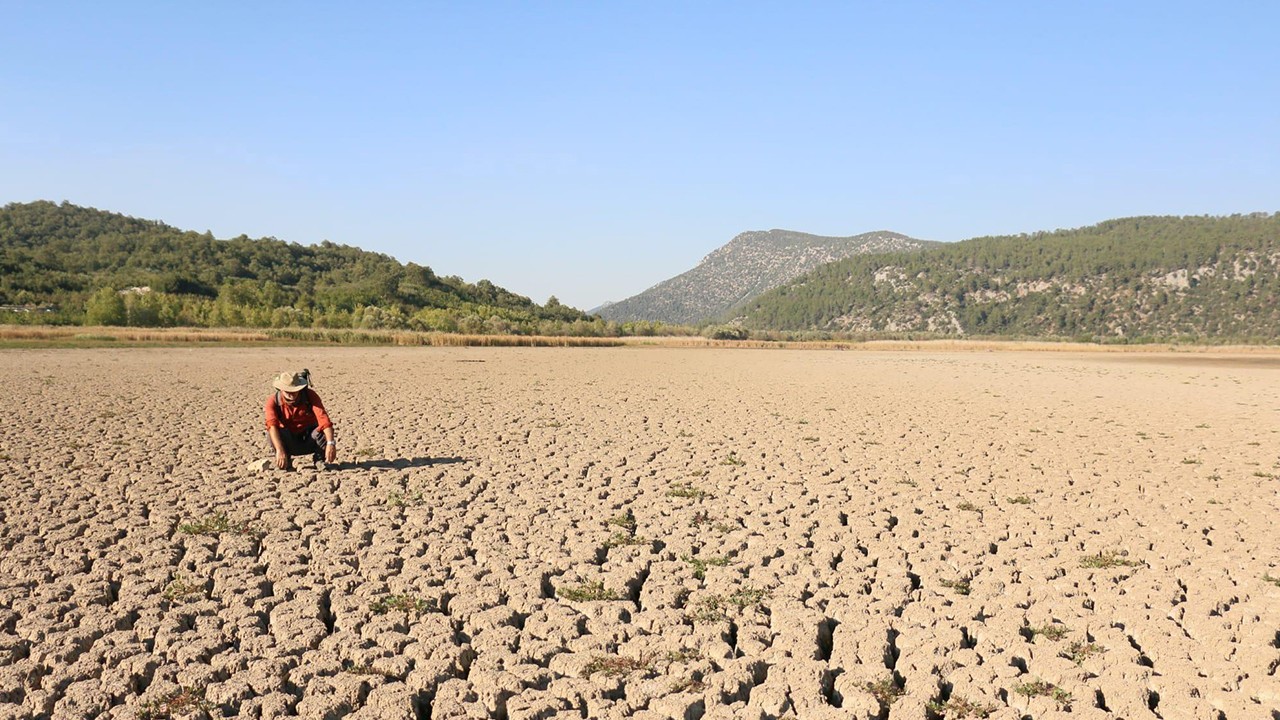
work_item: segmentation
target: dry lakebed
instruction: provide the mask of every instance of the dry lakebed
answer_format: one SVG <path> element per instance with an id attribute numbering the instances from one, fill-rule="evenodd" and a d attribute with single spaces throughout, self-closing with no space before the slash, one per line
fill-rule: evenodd
<path id="1" fill-rule="evenodd" d="M 0 435 L 0 719 L 17 718 L 868 718 L 1171 718 L 1280 719 L 1280 362 L 1275 355 L 599 348 L 251 348 L 190 347 L 0 351 L 5 429 Z M 339 463 L 324 470 L 252 471 L 250 461 L 267 457 L 261 413 L 274 374 L 307 366 L 338 429 Z"/>

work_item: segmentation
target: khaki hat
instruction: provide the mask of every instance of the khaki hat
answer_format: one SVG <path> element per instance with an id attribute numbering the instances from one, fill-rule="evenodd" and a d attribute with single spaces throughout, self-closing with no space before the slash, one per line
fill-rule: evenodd
<path id="1" fill-rule="evenodd" d="M 297 392 L 308 387 L 310 383 L 309 370 L 305 369 L 299 372 L 293 373 L 287 371 L 280 374 L 273 380 L 272 385 L 278 390 L 290 392 Z"/>

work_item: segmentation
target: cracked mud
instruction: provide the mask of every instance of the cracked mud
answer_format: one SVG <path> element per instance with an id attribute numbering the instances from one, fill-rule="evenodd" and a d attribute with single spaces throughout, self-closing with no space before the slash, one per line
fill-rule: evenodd
<path id="1" fill-rule="evenodd" d="M 645 349 L 181 349 L 4 351 L 0 363 L 9 426 L 0 441 L 0 718 L 308 717 L 397 718 L 1240 718 L 1280 718 L 1280 553 L 1276 541 L 1280 391 L 1276 364 L 1046 353 L 883 353 Z M 308 366 L 338 427 L 341 464 L 326 471 L 251 471 L 248 462 L 265 456 L 259 412 L 274 372 Z"/>

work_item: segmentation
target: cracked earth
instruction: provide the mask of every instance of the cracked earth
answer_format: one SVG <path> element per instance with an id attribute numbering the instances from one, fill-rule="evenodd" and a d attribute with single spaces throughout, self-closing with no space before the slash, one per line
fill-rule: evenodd
<path id="1" fill-rule="evenodd" d="M 304 717 L 309 718 L 1230 718 L 1280 718 L 1280 549 L 1276 541 L 1280 480 L 1280 361 L 1217 356 L 667 349 L 181 348 L 0 351 L 7 428 L 0 438 L 0 718 Z M 337 425 L 340 463 L 326 470 L 251 471 L 249 461 L 266 457 L 260 414 L 273 374 L 306 366 Z"/>

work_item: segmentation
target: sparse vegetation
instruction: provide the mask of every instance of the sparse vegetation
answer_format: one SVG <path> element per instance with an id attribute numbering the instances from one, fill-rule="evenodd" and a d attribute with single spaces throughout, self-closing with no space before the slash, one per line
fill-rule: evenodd
<path id="1" fill-rule="evenodd" d="M 225 533 L 243 535 L 253 535 L 257 534 L 246 522 L 232 521 L 224 514 L 219 513 L 192 522 L 179 525 L 178 531 L 184 534 L 193 535 L 217 535 Z"/>
<path id="2" fill-rule="evenodd" d="M 387 503 L 389 505 L 402 508 L 411 505 L 420 505 L 424 500 L 423 491 L 417 491 L 407 497 L 403 494 L 399 492 L 392 492 L 388 494 Z"/>
<path id="3" fill-rule="evenodd" d="M 1013 691 L 1018 694 L 1028 698 L 1041 697 L 1050 697 L 1060 708 L 1069 705 L 1072 700 L 1071 693 L 1047 681 L 1038 678 L 1014 686 Z"/>
<path id="4" fill-rule="evenodd" d="M 374 457 L 378 454 L 376 450 L 369 448 L 360 448 L 354 452 L 356 457 L 361 458 L 370 458 Z"/>
<path id="5" fill-rule="evenodd" d="M 1262 577 L 1263 580 L 1280 588 L 1280 578 L 1272 577 L 1269 573 L 1265 573 Z"/>
<path id="6" fill-rule="evenodd" d="M 637 526 L 634 515 L 629 510 L 610 518 L 607 522 L 609 525 L 616 526 L 628 531 L 634 532 Z"/>
<path id="7" fill-rule="evenodd" d="M 672 497 L 700 499 L 709 497 L 709 493 L 699 488 L 687 483 L 674 483 L 668 489 L 667 496 Z"/>
<path id="8" fill-rule="evenodd" d="M 369 608 L 376 614 L 385 614 L 392 611 L 402 611 L 411 614 L 421 614 L 435 610 L 435 603 L 424 598 L 406 594 L 390 594 L 372 602 Z"/>
<path id="9" fill-rule="evenodd" d="M 582 668 L 582 676 L 588 678 L 598 673 L 610 677 L 616 677 L 630 674 L 634 672 L 652 670 L 652 662 L 647 658 L 629 658 L 616 655 L 596 655 Z"/>
<path id="10" fill-rule="evenodd" d="M 205 690 L 202 686 L 189 688 L 184 686 L 157 699 L 150 700 L 143 703 L 136 716 L 137 720 L 170 720 L 176 717 L 189 715 L 198 712 L 210 713 L 214 708 L 213 704 L 205 699 Z"/>
<path id="11" fill-rule="evenodd" d="M 573 602 L 600 601 L 611 601 L 621 599 L 615 591 L 605 588 L 602 581 L 590 581 L 576 586 L 557 588 L 557 596 Z"/>
<path id="12" fill-rule="evenodd" d="M 722 459 L 720 463 L 721 465 L 736 466 L 742 466 L 746 464 L 743 460 L 739 459 L 734 452 L 730 452 L 726 457 Z"/>
<path id="13" fill-rule="evenodd" d="M 1010 504 L 1030 505 L 1032 501 L 1028 496 L 1024 495 L 1018 495 L 1020 496 L 1008 497 L 1006 501 Z"/>
<path id="14" fill-rule="evenodd" d="M 168 584 L 162 593 L 162 597 L 170 602 L 191 600 L 196 595 L 204 590 L 204 584 L 191 581 L 187 579 L 182 575 L 178 575 Z"/>
<path id="15" fill-rule="evenodd" d="M 686 555 L 682 555 L 681 559 L 692 566 L 694 570 L 694 577 L 700 580 L 705 579 L 705 575 L 707 567 L 723 567 L 729 565 L 730 559 L 725 556 L 713 556 L 701 557 Z"/>
<path id="16" fill-rule="evenodd" d="M 966 579 L 950 580 L 944 579 L 939 581 L 940 586 L 953 590 L 960 595 L 969 595 L 971 591 L 970 580 Z"/>
<path id="17" fill-rule="evenodd" d="M 730 608 L 742 613 L 746 608 L 758 605 L 768 594 L 765 590 L 756 588 L 744 587 L 727 596 L 723 596 L 715 594 L 705 596 L 699 600 L 691 617 L 696 622 L 718 622 L 728 620 Z"/>
<path id="18" fill-rule="evenodd" d="M 1052 624 L 1043 626 L 1036 628 L 1028 628 L 1030 639 L 1038 636 L 1042 636 L 1051 641 L 1058 641 L 1063 639 L 1069 632 L 1069 628 L 1062 625 Z"/>
<path id="19" fill-rule="evenodd" d="M 967 718 L 988 718 L 998 707 L 979 704 L 960 696 L 953 696 L 944 703 L 940 701 L 932 701 L 927 706 L 929 711 L 940 716 L 946 720 L 961 720 Z"/>
<path id="20" fill-rule="evenodd" d="M 865 683 L 865 688 L 875 699 L 882 709 L 886 710 L 903 695 L 903 691 L 892 676 L 887 676 L 877 681 Z"/>
<path id="21" fill-rule="evenodd" d="M 634 533 L 626 530 L 617 530 L 605 543 L 604 548 L 609 549 L 616 547 L 636 546 L 645 545 L 650 542 L 647 538 L 635 535 Z"/>
<path id="22" fill-rule="evenodd" d="M 973 503 L 969 501 L 962 501 L 956 506 L 958 510 L 965 511 L 979 511 L 979 507 Z"/>
<path id="23" fill-rule="evenodd" d="M 1088 658 L 1099 654 L 1103 652 L 1103 648 L 1095 643 L 1074 642 L 1064 651 L 1060 653 L 1060 657 L 1066 658 L 1079 665 Z"/>
<path id="24" fill-rule="evenodd" d="M 1181 464 L 1199 464 L 1202 462 L 1198 459 L 1192 458 L 1185 458 L 1181 460 Z"/>
<path id="25" fill-rule="evenodd" d="M 1080 567 L 1087 568 L 1104 569 L 1118 567 L 1131 567 L 1140 565 L 1139 561 L 1127 559 L 1121 552 L 1112 550 L 1110 551 L 1101 551 L 1096 554 L 1083 556 L 1080 560 Z"/>

